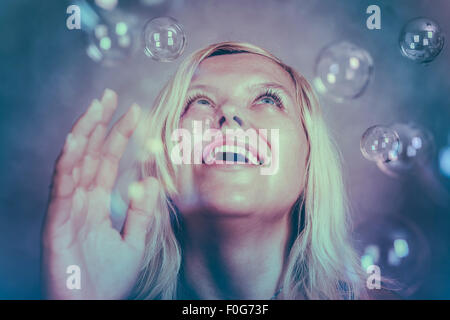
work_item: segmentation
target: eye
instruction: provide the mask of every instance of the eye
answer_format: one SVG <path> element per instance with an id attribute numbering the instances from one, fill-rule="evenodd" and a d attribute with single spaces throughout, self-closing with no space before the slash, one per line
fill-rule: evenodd
<path id="1" fill-rule="evenodd" d="M 195 102 L 202 105 L 210 105 L 213 103 L 209 102 L 213 100 L 211 99 L 205 95 L 201 94 L 196 94 L 194 95 L 189 97 L 187 100 L 186 105 L 185 103 L 183 114 L 184 114 L 191 105 L 192 104 Z"/>
<path id="2" fill-rule="evenodd" d="M 262 105 L 263 104 L 269 104 L 274 105 L 280 108 L 283 108 L 283 105 L 281 97 L 275 92 L 269 89 L 266 91 L 257 98 L 257 101 L 263 101 Z"/>
<path id="3" fill-rule="evenodd" d="M 200 99 L 196 101 L 198 102 L 196 103 L 205 104 L 209 104 L 209 101 L 208 101 L 204 99 Z"/>
<path id="4" fill-rule="evenodd" d="M 276 105 L 276 103 L 273 99 L 269 97 L 264 97 L 266 98 L 263 98 L 259 101 L 267 101 L 265 102 L 264 103 Z"/>

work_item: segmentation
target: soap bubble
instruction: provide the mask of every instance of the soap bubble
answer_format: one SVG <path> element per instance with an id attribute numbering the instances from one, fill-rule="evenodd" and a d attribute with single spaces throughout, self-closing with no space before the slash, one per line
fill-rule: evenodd
<path id="1" fill-rule="evenodd" d="M 174 19 L 170 17 L 160 17 L 148 21 L 145 25 L 143 33 L 145 48 L 145 54 L 155 60 L 163 62 L 169 62 L 178 58 L 184 51 L 186 43 L 186 38 L 182 26 Z"/>
<path id="2" fill-rule="evenodd" d="M 439 54 L 443 48 L 445 40 L 445 37 L 438 24 L 433 20 L 426 18 L 416 18 L 409 21 L 403 28 L 400 35 L 399 42 L 402 54 L 406 57 L 418 63 L 427 63 L 433 61 Z"/>
<path id="3" fill-rule="evenodd" d="M 445 146 L 439 153 L 439 165 L 441 173 L 445 176 L 450 178 L 450 146 Z"/>
<path id="4" fill-rule="evenodd" d="M 168 0 L 140 0 L 140 2 L 142 5 L 149 6 L 157 6 L 162 4 L 166 2 Z"/>
<path id="5" fill-rule="evenodd" d="M 315 69 L 315 74 L 314 85 L 319 93 L 328 95 L 338 102 L 342 102 L 345 99 L 351 99 L 356 98 L 363 93 L 369 82 L 373 69 L 373 61 L 369 53 L 365 50 L 349 42 L 343 42 L 335 43 L 323 49 L 320 53 L 316 62 Z"/>
<path id="6" fill-rule="evenodd" d="M 430 249 L 428 241 L 419 227 L 409 219 L 399 216 L 382 215 L 375 218 L 371 218 L 356 228 L 355 237 L 357 239 L 356 246 L 360 256 L 361 267 L 365 270 L 371 265 L 375 265 L 380 268 L 381 276 L 396 281 L 381 284 L 390 289 L 395 289 L 397 293 L 403 296 L 409 296 L 415 292 L 420 286 L 423 278 L 429 266 Z"/>
<path id="7" fill-rule="evenodd" d="M 434 144 L 433 137 L 429 131 L 415 124 L 411 123 L 408 124 L 398 123 L 391 126 L 390 128 L 396 131 L 399 137 L 399 144 L 397 153 L 387 161 L 377 163 L 379 168 L 384 172 L 389 175 L 396 177 L 402 174 L 411 173 L 417 168 L 425 166 L 432 158 L 434 151 Z"/>
<path id="8" fill-rule="evenodd" d="M 107 10 L 112 10 L 117 6 L 118 2 L 118 0 L 95 0 L 95 4 L 101 8 Z"/>
<path id="9" fill-rule="evenodd" d="M 101 63 L 106 66 L 114 66 L 130 57 L 133 53 L 135 42 L 131 29 L 127 22 L 123 21 L 119 21 L 116 23 L 98 23 L 93 29 L 90 34 L 90 43 L 87 49 L 87 53 L 90 58 L 95 61 Z"/>
<path id="10" fill-rule="evenodd" d="M 384 162 L 389 160 L 397 156 L 399 145 L 399 137 L 397 133 L 393 129 L 386 127 L 377 125 L 369 128 L 364 132 L 361 138 L 360 144 L 360 148 L 362 153 L 365 158 L 371 161 L 380 161 Z"/>

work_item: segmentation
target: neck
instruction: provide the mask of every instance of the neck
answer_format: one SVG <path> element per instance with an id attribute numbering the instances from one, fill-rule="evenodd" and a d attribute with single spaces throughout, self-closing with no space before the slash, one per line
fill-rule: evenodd
<path id="1" fill-rule="evenodd" d="M 284 267 L 290 245 L 291 226 L 290 215 L 286 214 L 276 221 L 262 221 L 256 214 L 249 217 L 227 217 L 204 214 L 195 214 L 185 217 L 182 236 L 183 250 L 183 264 L 180 280 L 180 299 L 270 299 L 280 288 Z"/>

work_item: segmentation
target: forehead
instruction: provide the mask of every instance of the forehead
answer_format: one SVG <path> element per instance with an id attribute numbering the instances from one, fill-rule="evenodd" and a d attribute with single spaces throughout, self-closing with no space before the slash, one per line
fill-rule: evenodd
<path id="1" fill-rule="evenodd" d="M 210 57 L 202 61 L 195 72 L 192 83 L 204 82 L 210 84 L 215 81 L 220 81 L 228 83 L 238 83 L 252 79 L 258 78 L 263 82 L 265 81 L 276 82 L 282 85 L 292 92 L 295 88 L 292 80 L 288 72 L 275 62 L 268 58 L 260 55 L 248 53 L 240 53 L 236 54 L 228 54 Z"/>

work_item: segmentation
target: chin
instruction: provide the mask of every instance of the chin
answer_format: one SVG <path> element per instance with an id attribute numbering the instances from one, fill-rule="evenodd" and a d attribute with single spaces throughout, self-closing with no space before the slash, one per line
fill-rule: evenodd
<path id="1" fill-rule="evenodd" d="M 208 212 L 215 215 L 234 216 L 246 216 L 254 214 L 259 211 L 257 201 L 253 196 L 248 194 L 233 190 L 228 193 L 225 188 L 211 192 L 211 190 L 207 193 L 203 193 L 202 200 L 202 207 Z"/>

